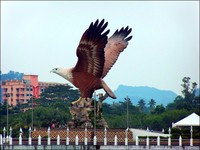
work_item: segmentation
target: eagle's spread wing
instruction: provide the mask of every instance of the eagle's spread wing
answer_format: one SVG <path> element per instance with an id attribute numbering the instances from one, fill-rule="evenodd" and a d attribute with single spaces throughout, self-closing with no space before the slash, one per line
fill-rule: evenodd
<path id="1" fill-rule="evenodd" d="M 98 19 L 94 24 L 92 22 L 90 25 L 88 29 L 83 34 L 77 49 L 77 53 L 78 61 L 73 71 L 87 73 L 96 77 L 101 77 L 103 72 L 104 62 L 105 58 L 104 57 L 104 49 L 107 42 L 107 35 L 109 32 L 109 30 L 108 29 L 105 33 L 104 31 L 107 26 L 108 22 L 104 23 L 104 20 L 103 20 L 99 23 Z"/>
<path id="2" fill-rule="evenodd" d="M 125 29 L 123 28 L 122 27 L 120 31 L 116 30 L 116 31 L 108 40 L 108 42 L 105 48 L 105 59 L 104 68 L 102 76 L 103 79 L 107 74 L 118 58 L 119 54 L 127 47 L 129 39 L 130 41 L 132 37 L 132 36 L 127 37 L 130 33 L 132 29 L 127 26 Z"/>

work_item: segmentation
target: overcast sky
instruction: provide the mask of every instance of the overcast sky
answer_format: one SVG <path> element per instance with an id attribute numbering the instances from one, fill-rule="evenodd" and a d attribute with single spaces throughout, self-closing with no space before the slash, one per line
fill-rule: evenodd
<path id="1" fill-rule="evenodd" d="M 68 83 L 66 80 L 55 74 L 50 73 L 50 70 L 56 67 L 73 67 L 76 63 L 77 59 L 76 54 L 76 49 L 83 32 L 88 28 L 89 24 L 97 19 L 104 19 L 109 22 L 107 29 L 111 30 L 109 37 L 117 29 L 127 25 L 133 29 L 132 32 L 133 37 L 128 46 L 120 56 L 116 63 L 108 74 L 104 79 L 112 90 L 116 90 L 119 84 L 134 86 L 148 86 L 166 90 L 171 90 L 178 94 L 181 94 L 181 85 L 183 77 L 191 77 L 191 81 L 199 83 L 199 2 L 195 1 L 188 2 L 184 1 L 174 2 L 170 1 L 150 2 L 145 1 L 139 2 L 88 2 L 46 1 L 42 2 L 36 1 L 21 2 L 7 1 L 1 1 L 1 69 L 4 74 L 11 70 L 29 74 L 38 74 L 40 81 Z"/>

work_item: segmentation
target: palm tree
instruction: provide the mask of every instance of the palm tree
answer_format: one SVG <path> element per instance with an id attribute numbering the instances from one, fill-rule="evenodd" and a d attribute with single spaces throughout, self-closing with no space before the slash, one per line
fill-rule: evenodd
<path id="1" fill-rule="evenodd" d="M 155 108 L 156 103 L 154 99 L 151 99 L 148 104 L 150 109 L 151 109 L 151 110 Z"/>
<path id="2" fill-rule="evenodd" d="M 144 100 L 145 99 L 142 99 L 138 101 L 139 109 L 140 111 L 144 111 L 142 110 L 144 109 L 146 104 Z"/>

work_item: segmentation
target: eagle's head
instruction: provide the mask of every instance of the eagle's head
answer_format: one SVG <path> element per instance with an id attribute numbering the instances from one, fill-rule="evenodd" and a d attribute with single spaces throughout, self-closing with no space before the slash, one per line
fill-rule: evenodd
<path id="1" fill-rule="evenodd" d="M 57 68 L 52 69 L 50 72 L 53 73 L 55 73 L 59 75 L 69 81 L 72 82 L 72 74 L 71 69 Z"/>
<path id="2" fill-rule="evenodd" d="M 53 69 L 49 72 L 59 74 L 59 72 L 60 68 L 55 68 Z"/>

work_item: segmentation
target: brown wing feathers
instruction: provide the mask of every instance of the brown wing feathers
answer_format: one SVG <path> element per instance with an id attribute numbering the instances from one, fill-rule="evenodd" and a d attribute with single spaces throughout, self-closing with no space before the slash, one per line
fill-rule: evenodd
<path id="1" fill-rule="evenodd" d="M 104 32 L 104 31 L 108 24 L 108 22 L 104 23 L 104 18 L 99 24 L 99 20 L 98 19 L 95 23 L 91 23 L 89 27 L 84 33 L 81 39 L 78 47 L 77 50 L 78 61 L 74 69 L 74 71 L 80 71 L 91 74 L 97 77 L 101 77 L 101 78 L 105 77 L 108 72 L 114 64 L 118 58 L 119 54 L 127 47 L 129 39 L 130 41 L 132 37 L 128 35 L 130 34 L 132 29 L 127 26 L 125 29 L 124 27 L 119 30 L 116 30 L 114 34 L 108 39 L 107 40 L 107 35 L 110 31 L 108 30 Z"/>
<path id="2" fill-rule="evenodd" d="M 93 24 L 92 22 L 89 27 L 84 33 L 81 39 L 78 47 L 77 50 L 78 61 L 74 69 L 76 71 L 80 71 L 91 74 L 97 77 L 101 77 L 103 70 L 105 57 L 104 56 L 104 49 L 107 42 L 107 35 L 109 32 L 109 30 L 103 33 L 103 32 L 107 26 L 107 21 L 104 25 L 104 20 L 102 20 L 99 24 L 99 20 L 98 20 Z"/>
<path id="3" fill-rule="evenodd" d="M 133 36 L 126 37 L 131 33 L 132 29 L 127 26 L 124 30 L 124 27 L 119 30 L 120 31 L 116 30 L 115 32 L 108 40 L 108 42 L 105 48 L 105 59 L 104 68 L 102 76 L 103 79 L 107 74 L 108 72 L 114 64 L 118 58 L 119 54 L 127 47 L 129 39 L 130 41 L 132 37 Z"/>

